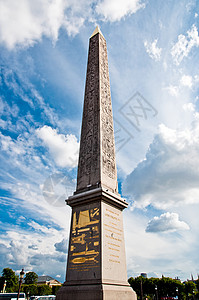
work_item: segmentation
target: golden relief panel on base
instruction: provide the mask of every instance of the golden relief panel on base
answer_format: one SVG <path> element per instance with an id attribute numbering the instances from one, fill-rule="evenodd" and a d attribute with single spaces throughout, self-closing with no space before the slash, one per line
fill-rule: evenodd
<path id="1" fill-rule="evenodd" d="M 88 270 L 99 264 L 99 254 L 100 248 L 99 237 L 100 209 L 99 207 L 89 205 L 88 209 L 77 209 L 73 211 L 72 223 L 71 234 L 71 239 L 69 255 L 69 269 L 77 269 L 77 266 L 79 266 L 78 269 L 83 269 Z"/>

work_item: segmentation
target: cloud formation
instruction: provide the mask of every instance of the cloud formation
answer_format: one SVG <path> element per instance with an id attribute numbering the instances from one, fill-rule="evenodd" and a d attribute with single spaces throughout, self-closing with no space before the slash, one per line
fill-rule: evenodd
<path id="1" fill-rule="evenodd" d="M 198 186 L 199 178 L 199 170 L 197 166 L 199 165 L 199 159 L 198 155 L 199 151 L 199 122 L 196 114 L 196 119 L 192 129 L 178 130 L 171 129 L 162 124 L 159 129 L 159 133 L 155 136 L 154 140 L 151 144 L 144 160 L 140 162 L 131 174 L 127 178 L 123 186 L 123 191 L 131 197 L 135 201 L 133 206 L 141 208 L 146 207 L 151 204 L 158 209 L 166 209 L 184 204 L 188 204 L 199 203 L 199 190 Z"/>
<path id="2" fill-rule="evenodd" d="M 150 57 L 156 61 L 160 61 L 162 49 L 157 47 L 157 39 L 156 39 L 151 43 L 147 41 L 144 42 L 144 44 L 146 51 L 149 55 Z"/>
<path id="3" fill-rule="evenodd" d="M 62 239 L 62 241 L 57 243 L 55 243 L 55 246 L 54 244 L 56 251 L 60 252 L 67 253 L 68 240 L 66 239 Z"/>
<path id="4" fill-rule="evenodd" d="M 176 44 L 172 47 L 171 52 L 172 57 L 175 64 L 178 65 L 179 65 L 185 56 L 186 58 L 193 47 L 198 47 L 199 45 L 199 39 L 198 32 L 197 28 L 195 24 L 193 24 L 190 30 L 187 31 L 187 35 L 180 34 L 178 37 L 178 40 Z"/>
<path id="5" fill-rule="evenodd" d="M 179 220 L 179 216 L 177 213 L 173 213 L 167 212 L 165 213 L 160 215 L 160 217 L 155 217 L 151 220 L 148 223 L 146 230 L 146 232 L 162 232 L 171 231 L 184 230 L 188 230 L 189 228 L 188 224 L 187 224 L 184 222 Z"/>
<path id="6" fill-rule="evenodd" d="M 57 40 L 60 28 L 64 27 L 70 36 L 71 35 L 77 33 L 79 29 L 82 25 L 84 20 L 83 15 L 87 6 L 84 0 L 81 6 L 78 1 L 52 0 L 35 0 L 34 2 L 30 0 L 23 0 L 18 2 L 14 2 L 11 0 L 6 1 L 1 1 L 0 6 L 1 11 L 0 26 L 1 29 L 0 34 L 0 41 L 6 45 L 10 50 L 16 46 L 14 45 L 30 46 L 41 39 L 44 35 L 55 41 Z"/>
<path id="7" fill-rule="evenodd" d="M 192 76 L 187 75 L 183 75 L 181 78 L 181 81 L 180 81 L 182 85 L 187 87 L 191 88 L 193 84 L 193 81 Z"/>
<path id="8" fill-rule="evenodd" d="M 39 274 L 50 274 L 53 276 L 57 276 L 57 269 L 63 276 L 65 272 L 66 254 L 66 248 L 64 254 L 64 255 L 55 249 L 55 245 L 61 243 L 55 241 L 62 241 L 65 239 L 63 237 L 65 234 L 63 229 L 58 228 L 56 224 L 49 226 L 49 224 L 44 225 L 42 221 L 39 223 L 31 221 L 28 225 L 28 230 L 25 229 L 25 226 L 23 229 L 16 225 L 5 230 L 4 235 L 0 235 L 0 267 L 2 270 L 5 266 L 5 264 L 15 270 L 17 270 L 23 267 L 26 272 L 34 270 Z M 28 218 L 24 220 L 23 226 L 27 224 Z M 35 230 L 31 231 L 33 226 Z"/>
<path id="9" fill-rule="evenodd" d="M 6 1 L 0 1 L 0 9 L 1 13 L 0 20 L 0 43 L 3 43 L 8 49 L 12 49 L 16 46 L 21 46 L 26 47 L 31 46 L 36 42 L 41 40 L 43 36 L 50 38 L 54 43 L 58 38 L 60 29 L 62 28 L 67 31 L 69 36 L 77 34 L 85 21 L 95 22 L 101 19 L 112 22 L 120 20 L 124 16 L 129 15 L 144 7 L 144 4 L 139 0 L 125 0 L 121 2 L 120 0 L 115 1 L 113 0 L 110 1 L 104 0 L 102 2 L 90 0 L 76 1 L 78 0 L 37 0 L 33 1 L 29 0 L 23 0 L 18 2 L 14 2 L 11 0 Z"/>
<path id="10" fill-rule="evenodd" d="M 144 265 L 144 272 L 153 276 L 152 272 L 157 273 L 156 277 L 166 276 L 172 276 L 174 278 L 176 273 L 181 278 L 187 278 L 185 274 L 187 270 L 193 269 L 194 275 L 197 274 L 197 262 L 195 268 L 192 264 L 194 260 L 186 260 L 187 255 L 194 255 L 195 249 L 198 249 L 198 234 L 191 237 L 192 233 L 192 223 L 191 226 L 191 230 L 185 230 L 181 231 L 181 229 L 172 230 L 165 232 L 146 232 L 146 227 L 149 221 L 146 212 L 137 214 L 138 211 L 132 211 L 126 210 L 124 213 L 124 227 L 128 236 L 126 243 L 126 250 L 128 265 L 128 276 L 139 276 L 142 271 Z M 172 216 L 168 218 L 167 222 L 172 219 Z M 146 244 L 147 246 L 147 252 L 146 249 Z"/>
<path id="11" fill-rule="evenodd" d="M 43 140 L 44 144 L 44 145 L 48 147 L 49 151 L 58 167 L 73 167 L 77 166 L 78 154 L 79 142 L 78 144 L 77 139 L 74 135 L 70 134 L 70 135 L 59 134 L 56 129 L 53 129 L 49 126 L 43 126 L 43 127 L 36 130 L 37 135 Z"/>
<path id="12" fill-rule="evenodd" d="M 138 0 L 126 0 L 122 1 L 118 0 L 104 0 L 98 3 L 96 7 L 96 12 L 101 15 L 102 15 L 105 20 L 108 21 L 115 22 L 113 21 L 118 21 L 122 18 L 127 15 L 130 15 L 137 12 L 140 9 L 145 7 L 145 5 L 142 1 Z"/>

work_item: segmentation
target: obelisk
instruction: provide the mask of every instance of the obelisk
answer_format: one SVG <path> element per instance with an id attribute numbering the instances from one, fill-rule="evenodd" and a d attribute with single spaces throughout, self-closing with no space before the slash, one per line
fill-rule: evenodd
<path id="1" fill-rule="evenodd" d="M 122 211 L 129 205 L 121 197 L 118 193 L 117 175 L 115 155 L 115 149 L 112 110 L 108 65 L 106 41 L 97 26 L 90 39 L 85 92 L 79 157 L 77 183 L 76 193 L 67 200 L 67 204 L 72 207 L 72 214 L 68 254 L 66 277 L 66 281 L 57 294 L 57 300 L 99 300 L 103 299 L 110 300 L 123 300 L 136 299 L 136 295 L 127 282 L 125 250 Z"/>

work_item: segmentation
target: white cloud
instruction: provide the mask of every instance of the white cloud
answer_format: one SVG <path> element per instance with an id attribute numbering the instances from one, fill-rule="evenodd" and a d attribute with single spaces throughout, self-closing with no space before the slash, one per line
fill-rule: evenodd
<path id="1" fill-rule="evenodd" d="M 179 93 L 179 89 L 178 86 L 170 85 L 164 89 L 167 90 L 170 95 L 176 97 L 177 97 Z"/>
<path id="2" fill-rule="evenodd" d="M 54 38 L 56 38 L 58 29 L 54 23 L 54 28 L 50 22 L 49 17 L 52 9 L 53 3 L 48 3 L 48 1 L 34 1 L 31 5 L 31 1 L 24 0 L 17 2 L 10 0 L 6 1 L 1 1 L 1 17 L 0 21 L 1 27 L 1 32 L 0 36 L 1 42 L 4 42 L 9 49 L 13 48 L 17 44 L 29 45 L 33 44 L 34 40 L 40 39 L 43 33 L 50 35 Z M 62 21 L 62 15 L 61 18 Z"/>
<path id="3" fill-rule="evenodd" d="M 52 159 L 49 159 L 49 155 L 43 154 L 40 147 L 41 142 L 35 134 L 35 128 L 30 126 L 33 124 L 31 119 L 29 126 L 25 127 L 19 129 L 19 123 L 21 117 L 18 116 L 18 109 L 13 105 L 6 105 L 6 101 L 0 101 L 1 112 L 3 113 L 3 117 L 11 120 L 12 122 L 9 130 L 15 130 L 18 135 L 16 139 L 14 134 L 12 137 L 0 133 L 0 146 L 1 150 L 0 154 L 1 168 L 1 175 L 2 179 L 0 183 L 0 188 L 7 191 L 7 193 L 13 197 L 12 204 L 13 206 L 15 202 L 23 202 L 23 210 L 26 209 L 31 210 L 31 215 L 38 214 L 38 210 L 40 218 L 45 218 L 53 220 L 62 227 L 65 222 L 65 208 L 59 209 L 58 201 L 63 206 L 65 206 L 65 200 L 69 194 L 71 194 L 75 184 L 72 178 L 67 174 L 69 173 L 65 170 L 62 182 L 64 186 L 64 193 L 62 196 L 61 184 L 54 186 L 54 194 L 52 193 L 51 197 L 43 197 L 41 187 L 45 185 L 45 189 L 43 193 L 51 190 L 45 184 L 47 179 L 57 172 L 57 168 Z M 65 149 L 72 152 L 74 143 L 75 146 L 77 143 L 74 136 L 74 141 L 69 135 L 67 147 Z M 70 167 L 77 162 L 77 155 L 75 151 L 75 156 L 71 155 Z M 5 200 L 8 204 L 8 199 Z M 76 148 L 73 150 L 77 151 Z"/>
<path id="4" fill-rule="evenodd" d="M 147 274 L 156 273 L 160 278 L 162 274 L 174 277 L 178 275 L 182 280 L 187 278 L 186 270 L 193 270 L 194 274 L 197 274 L 197 264 L 192 260 L 186 260 L 188 253 L 194 256 L 195 249 L 198 249 L 198 222 L 195 226 L 197 233 L 193 234 L 192 230 L 176 231 L 169 231 L 165 234 L 161 233 L 157 234 L 150 232 L 146 232 L 146 227 L 149 222 L 146 211 L 142 212 L 137 210 L 136 211 L 124 210 L 124 224 L 126 239 L 126 252 L 128 264 L 128 276 L 139 276 L 142 271 L 146 272 Z M 193 224 L 191 224 L 191 230 Z"/>
<path id="5" fill-rule="evenodd" d="M 14 155 L 22 155 L 26 153 L 26 152 L 20 140 L 15 141 L 9 136 L 4 136 L 4 135 L 0 133 L 0 137 L 1 147 L 2 150 L 7 152 L 8 153 L 12 153 Z"/>
<path id="6" fill-rule="evenodd" d="M 160 61 L 162 49 L 157 47 L 157 39 L 152 42 L 152 43 L 145 41 L 144 44 L 146 51 L 149 55 L 150 57 L 156 61 Z"/>
<path id="7" fill-rule="evenodd" d="M 30 221 L 32 222 L 28 222 L 27 225 L 34 229 L 34 230 L 44 234 L 51 234 L 55 232 L 56 230 L 53 229 L 45 226 L 43 226 L 38 223 L 34 221 Z"/>
<path id="8" fill-rule="evenodd" d="M 184 222 L 179 220 L 179 216 L 177 213 L 173 213 L 167 212 L 165 213 L 160 215 L 160 217 L 154 217 L 153 219 L 149 221 L 146 230 L 146 232 L 162 232 L 169 231 L 184 230 L 188 230 L 189 228 L 189 226 Z"/>
<path id="9" fill-rule="evenodd" d="M 6 45 L 10 50 L 16 45 L 30 46 L 36 41 L 40 40 L 43 35 L 53 39 L 53 42 L 57 40 L 60 27 L 65 27 L 69 35 L 77 33 L 80 26 L 82 26 L 85 1 L 83 1 L 82 5 L 77 5 L 77 1 L 55 0 L 37 0 L 33 1 L 29 0 L 22 0 L 17 2 L 12 0 L 2 1 L 0 3 L 1 16 L 0 21 L 0 41 Z M 78 17 L 81 11 L 82 17 Z"/>
<path id="10" fill-rule="evenodd" d="M 178 65 L 180 64 L 184 57 L 187 57 L 189 53 L 194 46 L 198 47 L 199 45 L 199 39 L 198 32 L 197 28 L 195 24 L 193 24 L 190 30 L 187 31 L 187 36 L 181 34 L 178 36 L 178 40 L 176 44 L 172 47 L 171 52 L 171 54 L 173 58 L 175 64 Z"/>
<path id="11" fill-rule="evenodd" d="M 195 83 L 199 83 L 199 76 L 197 75 L 194 76 L 194 81 Z"/>
<path id="12" fill-rule="evenodd" d="M 105 20 L 112 21 L 110 22 L 118 21 L 122 18 L 127 15 L 130 15 L 137 12 L 140 8 L 144 8 L 146 6 L 139 0 L 122 0 L 124 1 L 116 0 L 102 0 L 96 7 L 96 12 L 104 16 Z"/>
<path id="13" fill-rule="evenodd" d="M 195 203 L 199 203 L 199 189 L 198 185 L 199 179 L 199 121 L 196 119 L 192 129 L 178 130 L 174 130 L 162 125 L 160 127 L 159 132 L 155 137 L 153 142 L 152 142 L 146 155 L 146 159 L 139 163 L 132 173 L 127 178 L 123 185 L 124 192 L 132 197 L 135 201 L 134 206 L 141 208 L 146 207 L 151 204 L 158 209 L 165 209 L 182 205 Z"/>
<path id="14" fill-rule="evenodd" d="M 96 5 L 96 1 L 92 0 L 85 0 L 81 1 L 75 0 L 22 0 L 17 2 L 12 0 L 8 0 L 6 1 L 0 0 L 0 9 L 1 13 L 0 20 L 0 42 L 6 45 L 7 48 L 12 49 L 16 46 L 30 46 L 41 39 L 45 36 L 52 39 L 54 43 L 58 39 L 59 31 L 61 28 L 65 29 L 69 35 L 76 35 L 86 20 L 96 23 L 96 19 L 99 15 L 109 21 L 116 21 L 127 15 L 134 13 L 139 9 L 144 7 L 140 0 L 125 0 L 122 2 L 119 0 L 115 1 L 113 0 L 109 1 L 105 0 Z"/>
<path id="15" fill-rule="evenodd" d="M 19 109 L 19 107 L 14 103 L 13 102 L 11 106 L 10 107 L 6 101 L 3 101 L 2 97 L 0 97 L 0 115 L 2 115 L 2 114 L 7 116 L 11 115 L 13 117 L 18 117 Z"/>
<path id="16" fill-rule="evenodd" d="M 64 118 L 64 123 L 53 107 L 50 106 L 47 99 L 43 98 L 41 94 L 22 72 L 23 66 L 19 64 L 19 67 L 14 70 L 6 67 L 2 69 L 1 75 L 5 84 L 7 89 L 12 90 L 13 96 L 17 105 L 14 103 L 10 104 L 10 99 L 6 99 L 7 96 L 5 95 L 0 98 L 0 116 L 2 113 L 2 119 L 0 119 L 0 124 L 3 128 L 16 133 L 21 132 L 30 131 L 35 124 L 35 110 L 38 109 L 36 118 L 40 117 L 44 122 L 49 123 L 56 127 L 62 128 L 62 130 L 65 130 L 67 126 L 72 127 L 76 127 L 75 121 L 70 119 Z M 29 105 L 29 110 L 24 114 L 25 112 L 22 113 L 21 108 L 24 104 L 24 102 Z M 72 81 L 68 80 L 69 84 L 72 84 Z M 70 74 L 71 77 L 71 71 Z"/>
<path id="17" fill-rule="evenodd" d="M 36 130 L 37 135 L 43 140 L 44 144 L 48 147 L 49 151 L 53 158 L 55 162 L 58 166 L 63 168 L 66 167 L 73 167 L 77 166 L 78 153 L 79 145 L 75 136 L 71 134 L 69 135 L 59 134 L 56 129 L 53 129 L 49 126 L 43 126 L 43 127 Z"/>
<path id="18" fill-rule="evenodd" d="M 42 235 L 38 230 L 34 231 L 20 229 L 20 228 L 16 226 L 12 229 L 10 225 L 7 229 L 4 235 L 0 239 L 0 257 L 5 259 L 1 260 L 0 267 L 3 268 L 5 262 L 10 267 L 16 271 L 22 267 L 24 268 L 26 272 L 33 270 L 39 274 L 50 274 L 53 276 L 57 276 L 57 267 L 62 275 L 62 279 L 64 277 L 66 262 L 66 250 L 64 255 L 56 250 L 54 246 L 58 240 L 64 240 L 65 232 L 62 230 L 58 230 L 52 227 L 42 225 L 38 223 L 34 222 L 33 226 L 37 229 L 42 228 Z"/>
<path id="19" fill-rule="evenodd" d="M 68 240 L 64 238 L 64 239 L 61 240 L 63 241 L 54 244 L 56 251 L 66 253 L 67 251 L 68 244 Z"/>
<path id="20" fill-rule="evenodd" d="M 184 86 L 185 87 L 191 90 L 192 92 L 192 88 L 196 85 L 197 81 L 197 75 L 193 76 L 193 77 L 189 75 L 181 75 L 179 79 L 178 77 L 175 81 L 176 85 L 172 84 L 169 85 L 163 88 L 163 90 L 165 90 L 173 97 L 178 97 L 180 94 L 181 98 L 181 102 L 183 99 L 183 97 L 185 94 Z M 189 91 L 187 91 L 186 97 L 189 97 Z"/>
<path id="21" fill-rule="evenodd" d="M 183 109 L 186 111 L 194 112 L 195 111 L 195 107 L 193 103 L 187 103 L 183 105 Z"/>
<path id="22" fill-rule="evenodd" d="M 192 76 L 187 75 L 183 75 L 180 81 L 180 82 L 183 86 L 187 86 L 187 87 L 191 88 L 193 84 Z"/>

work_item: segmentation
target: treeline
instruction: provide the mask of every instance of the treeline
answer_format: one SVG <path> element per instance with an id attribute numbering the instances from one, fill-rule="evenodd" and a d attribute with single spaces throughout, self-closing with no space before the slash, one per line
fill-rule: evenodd
<path id="1" fill-rule="evenodd" d="M 25 292 L 27 296 L 37 295 L 41 296 L 42 295 L 56 295 L 56 293 L 60 287 L 61 286 L 55 286 L 51 287 L 47 285 L 43 284 L 41 285 L 37 285 L 38 275 L 34 272 L 27 272 L 25 276 L 24 281 L 21 287 L 21 292 Z M 7 293 L 18 292 L 19 286 L 19 276 L 17 276 L 13 270 L 9 268 L 4 268 L 2 272 L 2 276 L 0 278 L 0 291 L 2 292 L 6 281 L 6 284 L 5 289 Z"/>
<path id="2" fill-rule="evenodd" d="M 159 300 L 162 298 L 175 298 L 183 300 L 187 299 L 194 300 L 199 299 L 199 279 L 195 281 L 193 280 L 189 280 L 183 283 L 179 280 L 166 277 L 162 276 L 162 279 L 156 278 L 145 278 L 141 276 L 134 278 L 132 277 L 128 279 L 129 283 L 137 295 L 138 300 L 142 300 L 147 298 L 150 300 L 154 299 L 155 300 Z"/>
<path id="3" fill-rule="evenodd" d="M 42 285 L 30 284 L 31 285 L 22 284 L 21 292 L 23 292 L 27 295 L 26 296 L 40 295 L 38 296 L 47 295 L 56 295 L 57 292 L 61 286 L 53 286 L 51 287 L 47 285 L 43 284 Z"/>

